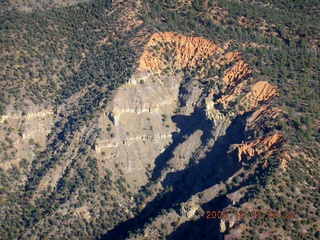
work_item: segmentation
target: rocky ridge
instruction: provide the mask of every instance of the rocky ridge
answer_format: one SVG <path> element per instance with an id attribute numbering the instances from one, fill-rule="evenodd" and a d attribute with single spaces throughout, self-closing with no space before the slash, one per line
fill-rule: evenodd
<path id="1" fill-rule="evenodd" d="M 144 166 L 149 163 L 153 171 L 150 179 L 157 182 L 148 187 L 152 189 L 165 190 L 171 186 L 175 186 L 182 192 L 186 191 L 187 186 L 179 187 L 180 175 L 187 169 L 195 164 L 195 170 L 190 170 L 186 177 L 191 181 L 187 185 L 191 188 L 201 188 L 196 191 L 203 196 L 201 200 L 196 195 L 189 195 L 190 199 L 180 202 L 179 225 L 183 225 L 187 221 L 194 220 L 199 218 L 198 212 L 202 204 L 212 201 L 219 196 L 218 191 L 224 187 L 217 183 L 205 188 L 196 180 L 199 175 L 205 175 L 215 164 L 223 172 L 227 163 L 220 163 L 216 155 L 226 156 L 221 151 L 236 149 L 237 155 L 232 161 L 243 162 L 250 161 L 250 157 L 264 156 L 267 165 L 267 157 L 280 150 L 285 139 L 278 131 L 272 135 L 241 143 L 242 133 L 254 129 L 258 129 L 257 120 L 266 114 L 277 115 L 277 110 L 268 108 L 267 102 L 279 95 L 279 90 L 266 81 L 256 81 L 250 77 L 251 70 L 239 52 L 227 52 L 207 40 L 197 37 L 189 37 L 176 33 L 166 32 L 154 34 L 148 43 L 145 51 L 141 56 L 136 74 L 116 92 L 115 97 L 103 117 L 99 122 L 114 129 L 116 140 L 108 141 L 108 137 L 102 137 L 97 144 L 98 153 L 105 147 L 112 147 L 119 150 L 126 149 L 126 156 L 114 152 L 111 156 L 121 157 L 123 165 L 127 171 L 137 173 L 126 178 L 139 184 L 143 184 L 142 177 L 146 174 Z M 171 211 L 159 215 L 149 224 L 143 228 L 143 237 L 158 238 L 160 233 L 152 231 L 160 222 L 176 221 L 177 213 Z M 187 81 L 180 72 L 184 69 L 198 69 L 198 74 Z M 223 78 L 217 75 L 208 75 L 205 70 L 205 65 L 222 70 Z M 143 204 L 146 212 L 157 194 L 155 193 Z M 131 156 L 138 157 L 142 160 L 132 163 Z M 164 134 L 167 138 L 161 142 L 157 136 Z M 233 205 L 246 194 L 240 193 L 238 199 L 233 201 Z M 175 229 L 168 226 L 166 232 L 170 234 Z M 228 181 L 232 180 L 238 173 L 230 175 Z M 205 88 L 206 84 L 212 86 L 209 90 Z M 247 192 L 246 188 L 242 188 L 241 192 Z M 139 157 L 135 152 L 139 148 Z M 166 121 L 162 121 L 165 114 Z M 235 221 L 228 227 L 235 225 Z"/>
<path id="2" fill-rule="evenodd" d="M 80 130 L 72 133 L 68 138 L 59 132 L 62 126 L 68 127 L 68 123 L 60 116 L 67 116 L 67 109 L 60 105 L 59 115 L 51 110 L 41 110 L 36 113 L 12 113 L 2 117 L 1 121 L 26 127 L 16 137 L 28 147 L 32 138 L 44 149 L 48 140 L 54 153 L 61 152 L 60 156 L 49 160 L 48 164 L 54 166 L 46 169 L 35 186 L 34 202 L 48 188 L 51 194 L 63 186 L 66 177 L 77 177 L 77 171 L 71 169 L 75 166 L 79 167 L 89 159 L 94 158 L 96 162 L 100 180 L 112 172 L 114 182 L 124 181 L 126 185 L 121 187 L 130 191 L 130 199 L 119 198 L 122 208 L 131 209 L 135 207 L 141 189 L 148 188 L 152 192 L 141 204 L 141 213 L 146 212 L 145 216 L 152 212 L 156 215 L 157 211 L 152 205 L 158 195 L 165 193 L 170 195 L 172 186 L 180 191 L 182 199 L 177 198 L 176 202 L 171 202 L 180 206 L 180 210 L 158 214 L 148 227 L 142 228 L 146 236 L 158 239 L 160 233 L 151 231 L 153 224 L 179 220 L 177 224 L 182 225 L 191 220 L 200 219 L 198 213 L 206 202 L 214 201 L 225 187 L 206 176 L 214 176 L 230 182 L 238 173 L 240 167 L 251 158 L 268 152 L 272 154 L 279 149 L 285 140 L 280 133 L 251 140 L 243 140 L 244 132 L 258 129 L 257 122 L 260 118 L 277 115 L 276 109 L 268 108 L 267 102 L 277 96 L 279 90 L 266 81 L 255 81 L 250 75 L 252 71 L 239 52 L 230 52 L 201 37 L 190 37 L 171 32 L 160 32 L 152 36 L 140 58 L 138 68 L 128 81 L 116 90 L 106 108 L 97 114 L 92 121 L 81 126 Z M 31 148 L 28 156 L 22 156 L 19 152 L 26 152 L 21 148 L 16 147 L 18 152 L 10 164 L 6 163 L 3 169 L 8 170 L 21 163 L 25 157 L 31 163 L 34 159 L 36 150 Z M 94 207 L 88 204 L 74 210 L 85 219 L 94 219 L 99 213 L 92 214 Z M 49 135 L 56 134 L 64 143 L 55 147 L 54 140 Z M 64 215 L 64 205 L 55 211 Z M 40 227 L 49 217 L 33 226 Z M 41 163 L 35 163 L 32 167 L 42 168 Z M 84 152 L 87 158 L 81 163 L 76 162 L 84 157 Z M 172 226 L 166 233 L 174 233 Z M 230 155 L 231 150 L 236 150 L 236 154 Z M 197 181 L 205 177 L 210 180 Z M 22 180 L 33 182 L 32 178 Z M 217 169 L 216 173 L 212 174 L 212 169 Z M 73 197 L 70 201 L 76 201 L 77 197 Z M 191 179 L 184 183 L 185 178 Z M 115 188 L 111 194 L 116 194 Z"/>
<path id="3" fill-rule="evenodd" d="M 147 182 L 146 165 L 155 166 L 154 159 L 162 155 L 175 141 L 174 137 L 184 134 L 181 128 L 179 119 L 183 116 L 189 116 L 190 120 L 184 121 L 182 126 L 190 124 L 194 121 L 202 122 L 211 121 L 213 138 L 211 145 L 219 136 L 224 135 L 226 130 L 236 116 L 248 112 L 258 110 L 260 105 L 277 96 L 279 90 L 263 80 L 252 84 L 246 78 L 250 75 L 251 71 L 248 65 L 243 60 L 239 52 L 227 52 L 205 39 L 197 37 L 188 37 L 177 33 L 165 32 L 153 34 L 148 43 L 145 51 L 139 60 L 140 64 L 136 72 L 128 81 L 117 90 L 112 101 L 99 119 L 97 128 L 102 130 L 94 144 L 97 156 L 105 158 L 109 163 L 113 158 L 124 167 L 125 171 L 130 172 L 127 176 L 128 182 L 135 182 L 137 187 Z M 197 78 L 187 82 L 183 78 L 179 71 L 185 68 L 199 68 L 208 63 L 212 66 L 218 67 L 227 66 L 223 73 L 222 90 L 215 87 L 207 93 L 203 89 L 204 84 Z M 173 158 L 167 162 L 173 169 L 180 169 L 188 163 L 190 159 L 199 149 L 205 131 L 199 130 L 188 135 L 185 141 L 173 147 Z M 209 82 L 217 81 L 218 76 L 211 76 Z M 223 110 L 217 108 L 216 103 L 222 104 Z M 166 67 L 169 71 L 165 74 L 161 74 Z M 268 149 L 255 152 L 256 155 Z M 242 154 L 250 153 L 245 149 Z M 261 141 L 260 145 L 264 144 L 267 140 Z M 216 101 L 217 95 L 217 90 L 220 96 Z M 247 88 L 252 88 L 248 93 Z M 282 139 L 282 135 L 277 138 Z"/>

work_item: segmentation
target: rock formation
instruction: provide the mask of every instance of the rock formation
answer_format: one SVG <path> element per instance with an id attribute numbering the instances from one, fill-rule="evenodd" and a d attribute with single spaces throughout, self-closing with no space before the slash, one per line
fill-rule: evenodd
<path id="1" fill-rule="evenodd" d="M 166 32 L 162 33 L 157 33 L 153 35 L 147 45 L 147 50 L 141 55 L 139 69 L 150 70 L 154 72 L 158 72 L 167 66 L 162 56 L 167 54 L 167 59 L 173 64 L 172 66 L 176 68 L 181 68 L 193 66 L 201 64 L 203 60 L 209 57 L 223 53 L 223 50 L 209 41 L 203 38 L 197 37 L 190 37 L 180 34 L 172 32 Z"/>
<path id="2" fill-rule="evenodd" d="M 248 142 L 245 142 L 241 144 L 237 145 L 238 153 L 238 158 L 240 162 L 242 160 L 244 156 L 248 157 L 255 157 L 263 153 L 268 153 L 269 155 L 276 150 L 280 149 L 285 140 L 283 136 L 279 133 L 276 133 L 271 136 L 267 137 L 262 137 L 256 140 Z"/>
<path id="3" fill-rule="evenodd" d="M 171 32 L 161 32 L 152 35 L 139 60 L 139 65 L 133 75 L 121 86 L 113 92 L 113 96 L 104 109 L 94 114 L 91 120 L 80 125 L 79 130 L 72 129 L 73 116 L 67 105 L 77 105 L 76 96 L 71 97 L 68 103 L 58 106 L 60 115 L 54 114 L 52 110 L 41 110 L 37 112 L 8 114 L 0 119 L 1 123 L 7 122 L 20 126 L 20 135 L 16 134 L 16 149 L 29 148 L 28 152 L 17 150 L 16 158 L 9 162 L 0 165 L 6 171 L 18 164 L 25 158 L 32 163 L 36 150 L 29 146 L 29 141 L 41 148 L 46 149 L 47 141 L 51 144 L 47 152 L 47 157 L 33 162 L 31 168 L 36 170 L 30 174 L 29 180 L 34 186 L 33 202 L 45 190 L 52 192 L 64 187 L 65 177 L 78 178 L 79 173 L 85 180 L 88 167 L 82 170 L 82 164 L 96 164 L 95 181 L 105 179 L 116 184 L 109 193 L 122 200 L 123 208 L 130 206 L 142 188 L 150 187 L 155 193 L 148 195 L 140 210 L 147 206 L 156 194 L 162 191 L 168 193 L 172 186 L 177 186 L 179 192 L 186 193 L 185 199 L 179 199 L 180 215 L 172 209 L 172 214 L 164 211 L 146 229 L 152 229 L 152 225 L 166 222 L 169 215 L 180 224 L 200 217 L 198 213 L 202 211 L 201 204 L 211 201 L 226 187 L 222 184 L 218 184 L 211 178 L 212 172 L 218 178 L 224 178 L 225 172 L 235 171 L 246 160 L 263 154 L 270 155 L 280 148 L 286 139 L 278 132 L 270 136 L 244 140 L 246 131 L 255 131 L 259 128 L 258 122 L 267 116 L 273 118 L 277 115 L 277 111 L 269 106 L 268 102 L 279 94 L 278 88 L 265 81 L 256 82 L 250 75 L 252 71 L 239 52 L 230 52 L 201 37 L 193 37 Z M 95 220 L 95 215 L 91 214 L 93 207 L 88 205 L 76 207 L 73 216 L 85 219 Z M 234 223 L 221 222 L 221 233 Z M 193 200 L 199 192 L 206 196 L 196 201 Z M 114 193 L 120 190 L 124 192 L 124 196 Z M 174 231 L 172 224 L 166 231 Z M 237 158 L 230 158 L 232 152 Z M 145 231 L 144 236 L 152 236 Z M 63 208 L 56 211 L 64 212 Z M 56 138 L 61 142 L 56 144 Z M 22 181 L 28 181 L 26 176 Z M 206 185 L 211 182 L 214 186 Z M 84 181 L 90 182 L 89 178 Z"/>
<path id="4" fill-rule="evenodd" d="M 249 110 L 253 109 L 257 107 L 259 102 L 265 102 L 279 95 L 279 89 L 265 81 L 260 81 L 253 85 L 251 90 L 242 100 L 242 105 L 247 106 L 247 110 Z"/>
<path id="5" fill-rule="evenodd" d="M 227 52 L 209 41 L 199 37 L 190 37 L 171 32 L 159 33 L 152 35 L 139 61 L 139 65 L 136 72 L 128 81 L 117 90 L 112 101 L 98 122 L 98 128 L 103 129 L 100 135 L 96 140 L 93 147 L 98 155 L 103 153 L 108 162 L 115 159 L 121 163 L 128 173 L 127 178 L 129 182 L 134 182 L 139 185 L 146 181 L 146 165 L 150 164 L 154 167 L 154 160 L 174 141 L 173 133 L 181 131 L 177 123 L 172 120 L 177 112 L 185 116 L 191 116 L 195 113 L 195 109 L 203 109 L 203 117 L 198 116 L 199 122 L 208 120 L 212 121 L 214 140 L 223 134 L 237 114 L 243 114 L 244 110 L 239 110 L 237 106 L 245 106 L 245 112 L 256 110 L 261 102 L 266 102 L 278 95 L 278 89 L 267 82 L 258 82 L 251 86 L 246 79 L 251 73 L 249 66 L 242 58 L 241 54 L 237 52 Z M 176 70 L 185 68 L 200 67 L 206 61 L 210 66 L 220 68 L 225 65 L 222 89 L 215 87 L 208 92 L 203 91 L 202 82 L 197 78 L 185 83 L 183 75 L 170 71 L 166 75 L 161 72 L 166 68 Z M 203 131 L 196 131 L 187 138 L 192 140 L 192 144 L 176 146 L 174 152 L 174 156 L 169 162 L 174 169 L 181 169 L 184 164 L 188 164 L 189 159 L 195 152 L 201 142 Z M 262 148 L 262 144 L 267 144 L 267 140 L 255 144 L 239 146 L 239 160 L 244 153 L 254 157 L 264 151 L 268 151 L 270 147 Z M 211 76 L 214 87 L 218 81 L 219 76 Z M 226 109 L 231 107 L 240 96 L 241 99 L 231 111 Z M 218 90 L 221 97 L 216 101 L 214 97 Z M 217 102 L 222 104 L 223 110 L 216 107 Z M 245 93 L 248 87 L 252 88 L 249 93 Z"/>

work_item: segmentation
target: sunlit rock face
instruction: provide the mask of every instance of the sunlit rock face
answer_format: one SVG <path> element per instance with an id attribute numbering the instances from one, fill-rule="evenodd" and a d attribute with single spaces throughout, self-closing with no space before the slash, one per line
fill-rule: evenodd
<path id="1" fill-rule="evenodd" d="M 182 128 L 188 128 L 189 120 L 184 120 L 182 126 L 178 119 L 190 117 L 197 123 L 210 121 L 213 141 L 223 134 L 236 116 L 246 112 L 256 110 L 261 102 L 265 102 L 278 95 L 278 89 L 263 81 L 252 84 L 246 80 L 252 71 L 243 59 L 241 54 L 237 52 L 227 52 L 209 41 L 199 37 L 188 37 L 174 32 L 154 33 L 141 56 L 137 70 L 129 80 L 116 91 L 113 99 L 99 119 L 97 128 L 101 129 L 99 136 L 96 140 L 93 147 L 99 157 L 101 155 L 110 163 L 120 164 L 125 168 L 127 180 L 137 186 L 144 184 L 148 180 L 146 170 L 147 166 L 153 168 L 156 160 L 174 140 L 174 135 L 179 133 Z M 185 140 L 176 146 L 171 154 L 172 159 L 168 162 L 173 165 L 175 169 L 181 169 L 187 164 L 194 153 L 202 145 L 203 129 L 194 129 Z M 209 67 L 220 69 L 224 65 L 223 76 L 213 76 L 206 82 L 215 81 L 220 81 L 220 89 L 214 87 L 209 91 L 205 89 L 205 84 L 198 78 L 186 80 L 181 70 L 185 68 L 197 68 L 201 69 Z M 245 154 L 252 154 L 252 151 L 243 150 Z M 216 107 L 218 102 L 221 107 Z"/>

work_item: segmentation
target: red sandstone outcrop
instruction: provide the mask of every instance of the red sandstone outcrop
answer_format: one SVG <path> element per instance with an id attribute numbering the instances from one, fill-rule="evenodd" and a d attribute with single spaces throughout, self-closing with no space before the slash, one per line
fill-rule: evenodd
<path id="1" fill-rule="evenodd" d="M 285 140 L 285 139 L 280 133 L 276 133 L 273 135 L 265 138 L 263 137 L 253 141 L 247 142 L 242 143 L 237 145 L 238 153 L 238 158 L 240 162 L 242 160 L 244 156 L 254 157 L 259 155 L 263 153 L 263 152 L 267 152 L 271 153 L 275 150 L 280 149 Z"/>
<path id="2" fill-rule="evenodd" d="M 225 75 L 223 79 L 223 80 L 226 84 L 226 87 L 229 88 L 235 87 L 240 81 L 242 79 L 250 74 L 251 74 L 252 70 L 248 67 L 250 66 L 242 60 L 241 60 L 237 62 L 236 62 L 234 66 L 230 68 L 229 68 L 225 71 Z"/>
<path id="3" fill-rule="evenodd" d="M 161 70 L 166 66 L 163 58 L 162 54 L 168 54 L 167 51 L 171 52 L 170 57 L 174 67 L 181 68 L 189 66 L 200 65 L 203 61 L 205 59 L 214 55 L 218 53 L 223 53 L 223 50 L 209 41 L 203 38 L 197 37 L 189 37 L 178 33 L 170 32 L 164 32 L 162 33 L 157 33 L 153 35 L 147 45 L 148 49 L 142 55 L 140 59 L 140 63 L 139 68 L 142 70 L 151 70 L 155 72 L 159 72 Z"/>
<path id="4" fill-rule="evenodd" d="M 246 107 L 247 111 L 249 111 L 253 109 L 258 106 L 259 102 L 267 101 L 279 95 L 279 89 L 265 81 L 259 81 L 254 85 L 249 93 L 242 99 L 241 103 Z"/>
<path id="5" fill-rule="evenodd" d="M 212 57 L 217 58 L 212 64 L 219 68 L 220 66 L 232 64 L 233 62 L 233 66 L 226 69 L 223 80 L 225 83 L 226 88 L 232 88 L 237 86 L 243 78 L 247 77 L 252 71 L 247 63 L 242 58 L 242 54 L 238 52 L 231 52 L 225 53 L 223 49 L 217 46 L 208 40 L 200 37 L 189 37 L 178 33 L 170 32 L 159 33 L 153 34 L 147 45 L 147 49 L 143 53 L 139 61 L 139 71 L 149 70 L 155 72 L 159 72 L 167 67 L 171 67 L 175 69 L 179 69 L 192 66 L 201 66 L 205 59 Z"/>

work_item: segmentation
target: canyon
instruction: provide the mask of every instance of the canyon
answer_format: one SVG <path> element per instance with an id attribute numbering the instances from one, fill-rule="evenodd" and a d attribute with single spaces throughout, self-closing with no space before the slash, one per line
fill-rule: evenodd
<path id="1" fill-rule="evenodd" d="M 281 109 L 270 106 L 270 101 L 279 96 L 279 88 L 264 80 L 257 80 L 252 77 L 252 70 L 240 52 L 228 51 L 227 47 L 222 48 L 204 38 L 183 35 L 175 32 L 157 32 L 152 35 L 144 47 L 135 70 L 125 83 L 115 89 L 109 102 L 95 114 L 90 122 L 85 122 L 75 131 L 65 131 L 72 127 L 73 111 L 88 89 L 69 98 L 67 102 L 55 107 L 35 107 L 30 111 L 9 111 L 1 117 L 1 124 L 12 128 L 13 156 L 9 161 L 0 163 L 0 167 L 7 172 L 26 164 L 28 173 L 21 177 L 18 187 L 24 185 L 29 189 L 33 189 L 33 194 L 28 198 L 30 202 L 37 202 L 43 195 L 52 196 L 61 191 L 68 186 L 68 182 L 77 177 L 77 173 L 86 174 L 88 166 L 94 161 L 97 181 L 109 180 L 108 193 L 101 192 L 93 198 L 103 199 L 102 194 L 110 195 L 111 199 L 118 198 L 118 204 L 110 203 L 109 210 L 125 212 L 131 217 L 111 229 L 101 239 L 113 239 L 127 237 L 126 232 L 140 232 L 131 239 L 149 238 L 156 239 L 165 231 L 168 236 L 179 237 L 179 228 L 184 229 L 192 222 L 203 222 L 203 215 L 209 207 L 230 209 L 244 199 L 250 190 L 250 182 L 255 171 L 261 162 L 267 168 L 273 164 L 269 161 L 277 154 L 280 163 L 290 160 L 283 147 L 286 142 L 285 137 L 276 129 L 265 135 L 259 135 L 261 125 L 280 116 Z M 72 220 L 64 224 L 69 231 L 78 218 L 93 221 L 102 216 L 101 209 L 97 210 L 92 202 L 77 204 L 83 191 L 79 190 L 53 211 L 62 218 L 68 216 Z M 215 232 L 215 238 L 234 230 L 241 235 L 242 227 L 236 219 L 216 221 L 213 225 L 221 230 Z M 51 221 L 49 214 L 27 230 L 23 236 L 28 236 L 37 228 L 41 229 Z M 243 182 L 236 190 L 230 190 L 229 186 L 233 184 L 240 175 Z M 48 235 L 53 237 L 60 230 L 54 227 Z M 244 169 L 249 163 L 253 166 L 248 175 Z M 132 225 L 138 214 L 141 224 Z M 71 213 L 67 206 L 76 205 Z M 165 230 L 158 227 L 166 223 Z"/>

